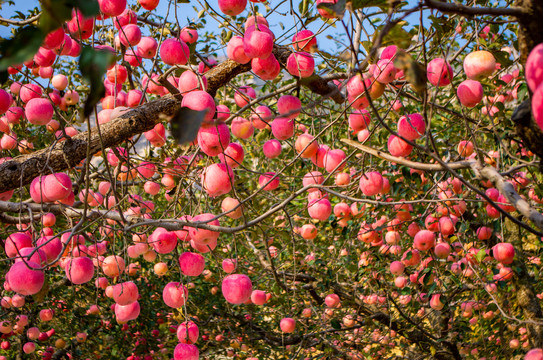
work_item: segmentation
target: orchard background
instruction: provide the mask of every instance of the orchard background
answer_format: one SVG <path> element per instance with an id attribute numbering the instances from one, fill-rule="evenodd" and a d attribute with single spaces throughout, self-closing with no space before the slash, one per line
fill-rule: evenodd
<path id="1" fill-rule="evenodd" d="M 407 359 L 543 359 L 543 285 L 541 281 L 543 113 L 543 4 L 536 0 L 492 1 L 305 0 L 298 2 L 131 0 L 68 0 L 16 1 L 0 0 L 0 149 L 0 210 L 3 284 L 0 313 L 0 359 Z"/>

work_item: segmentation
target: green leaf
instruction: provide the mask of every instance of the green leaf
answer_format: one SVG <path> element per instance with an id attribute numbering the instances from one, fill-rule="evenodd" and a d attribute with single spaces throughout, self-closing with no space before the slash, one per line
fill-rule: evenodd
<path id="1" fill-rule="evenodd" d="M 39 25 L 44 33 L 48 33 L 54 30 L 59 28 L 65 21 L 71 18 L 71 12 L 74 5 L 72 0 L 45 0 L 41 2 L 42 10 L 42 15 L 40 16 Z"/>
<path id="2" fill-rule="evenodd" d="M 105 93 L 105 88 L 103 82 L 103 76 L 106 72 L 108 65 L 112 63 L 115 59 L 113 54 L 109 51 L 99 50 L 89 47 L 84 47 L 79 60 L 79 68 L 83 78 L 90 83 L 90 89 L 84 108 L 84 116 L 87 117 L 91 114 L 95 106 L 104 95 Z"/>
<path id="3" fill-rule="evenodd" d="M 394 26 L 392 28 L 384 37 L 382 41 L 382 46 L 395 45 L 403 49 L 407 49 L 411 44 L 411 40 L 414 35 L 404 29 L 403 26 L 407 25 L 407 21 L 400 21 Z M 378 32 L 375 33 L 377 36 Z"/>
<path id="4" fill-rule="evenodd" d="M 5 70 L 10 66 L 20 65 L 34 56 L 45 39 L 45 34 L 40 29 L 35 26 L 26 26 L 28 27 L 19 28 L 12 39 L 4 40 L 0 43 L 0 52 L 1 56 L 0 61 L 0 70 Z"/>
<path id="5" fill-rule="evenodd" d="M 332 319 L 330 323 L 331 323 L 331 325 L 334 329 L 339 330 L 341 329 L 341 325 L 339 321 L 336 319 Z"/>
<path id="6" fill-rule="evenodd" d="M 480 249 L 476 256 L 476 259 L 479 261 L 477 262 L 482 262 L 483 260 L 487 255 L 486 251 L 482 249 L 481 251 Z"/>
<path id="7" fill-rule="evenodd" d="M 0 70 L 0 85 L 4 84 L 9 78 L 9 72 L 8 74 L 7 70 Z"/>
<path id="8" fill-rule="evenodd" d="M 345 11 L 346 4 L 346 0 L 338 0 L 337 3 L 321 3 L 317 5 L 317 9 L 321 9 L 327 12 L 330 16 L 335 17 L 342 18 Z"/>
<path id="9" fill-rule="evenodd" d="M 170 121 L 172 136 L 175 138 L 179 145 L 183 145 L 192 141 L 196 138 L 198 132 L 207 112 L 208 111 L 198 111 L 190 109 L 186 107 L 181 107 L 179 111 L 174 115 Z"/>
<path id="10" fill-rule="evenodd" d="M 72 2 L 74 7 L 78 8 L 85 17 L 92 17 L 99 14 L 100 13 L 100 9 L 98 1 L 94 0 L 70 0 L 68 1 Z"/>
<path id="11" fill-rule="evenodd" d="M 351 3 L 352 9 L 354 10 L 367 7 L 372 7 L 379 6 L 379 7 L 388 5 L 388 0 L 352 0 Z"/>
<path id="12" fill-rule="evenodd" d="M 492 53 L 496 59 L 496 61 L 502 65 L 502 69 L 504 69 L 510 67 L 513 63 L 513 62 L 509 57 L 511 56 L 505 51 L 492 51 Z"/>

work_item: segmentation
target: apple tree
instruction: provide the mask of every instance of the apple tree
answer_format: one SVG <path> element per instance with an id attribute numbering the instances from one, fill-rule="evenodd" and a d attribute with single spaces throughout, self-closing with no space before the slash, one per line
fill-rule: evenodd
<path id="1" fill-rule="evenodd" d="M 543 222 L 543 4 L 536 0 L 463 1 L 419 0 L 309 0 L 276 2 L 252 0 L 45 0 L 33 2 L 0 0 L 0 221 L 2 294 L 0 298 L 0 359 L 337 359 L 543 359 L 543 286 L 540 275 Z"/>

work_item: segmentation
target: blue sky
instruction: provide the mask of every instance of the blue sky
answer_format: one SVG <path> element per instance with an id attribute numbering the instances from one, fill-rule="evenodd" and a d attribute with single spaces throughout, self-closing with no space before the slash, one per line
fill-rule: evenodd
<path id="1" fill-rule="evenodd" d="M 286 32 L 281 27 L 281 22 L 287 30 L 295 24 L 296 18 L 289 14 L 290 2 L 286 1 L 276 9 L 276 13 L 272 14 L 268 18 L 272 30 L 277 35 Z M 319 41 L 319 48 L 325 51 L 334 52 L 336 49 L 336 43 L 333 39 L 341 39 L 346 40 L 346 37 L 341 38 L 340 34 L 346 34 L 342 26 L 338 23 L 337 28 L 329 27 L 318 37 Z M 8 18 L 13 15 L 16 10 L 26 13 L 29 9 L 39 6 L 39 0 L 16 0 L 16 5 L 11 5 L 3 4 L 1 12 L 3 17 Z M 200 9 L 200 2 L 192 0 L 190 4 L 183 3 L 177 4 L 180 23 L 188 19 L 197 19 L 197 12 L 192 8 L 195 6 Z M 155 11 L 160 14 L 166 15 L 168 9 L 168 5 L 173 6 L 176 4 L 176 0 L 161 0 L 159 6 Z M 214 19 L 207 15 L 206 31 L 220 33 L 219 23 Z M 322 31 L 326 25 L 322 20 L 318 19 L 307 26 L 312 32 Z M 4 26 L 0 26 L 0 37 L 10 37 L 10 29 Z M 217 0 L 209 0 L 209 4 L 215 9 L 218 10 Z M 257 4 L 261 13 L 267 13 L 263 4 Z M 418 21 L 418 16 L 416 13 L 410 20 L 416 24 Z M 279 39 L 279 43 L 285 43 L 291 39 L 292 35 L 290 35 L 286 42 L 284 38 Z M 169 20 L 174 20 L 173 11 L 170 10 Z M 416 5 L 416 0 L 409 0 L 410 5 Z M 137 0 L 128 0 L 128 4 L 135 4 Z M 293 1 L 294 5 L 297 9 L 299 1 Z M 248 14 L 249 4 L 246 11 L 241 15 Z M 269 4 L 274 7 L 274 1 Z M 370 34 L 374 31 L 367 29 Z M 290 30 L 289 34 L 295 33 Z"/>

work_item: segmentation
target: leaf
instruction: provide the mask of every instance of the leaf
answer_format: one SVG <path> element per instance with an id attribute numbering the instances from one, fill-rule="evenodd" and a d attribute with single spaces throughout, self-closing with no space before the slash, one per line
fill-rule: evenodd
<path id="1" fill-rule="evenodd" d="M 398 46 L 399 48 L 406 49 L 411 45 L 411 40 L 414 36 L 412 34 L 404 29 L 403 26 L 407 25 L 407 22 L 401 21 L 392 27 L 392 28 L 383 38 L 381 46 L 393 45 L 391 44 Z M 376 31 L 376 35 L 378 34 Z"/>
<path id="2" fill-rule="evenodd" d="M 85 17 L 92 17 L 99 14 L 100 13 L 100 9 L 98 1 L 94 0 L 71 0 L 71 3 L 72 1 L 74 7 L 78 8 Z"/>
<path id="3" fill-rule="evenodd" d="M 423 64 L 418 62 L 410 55 L 403 50 L 399 50 L 394 61 L 394 65 L 399 69 L 404 71 L 406 81 L 412 86 L 413 90 L 419 93 L 423 93 L 427 86 L 427 76 L 426 69 Z"/>
<path id="4" fill-rule="evenodd" d="M 185 107 L 181 107 L 181 109 L 174 115 L 170 121 L 172 136 L 175 138 L 179 145 L 182 145 L 193 141 L 196 137 L 207 111 L 198 111 Z"/>
<path id="5" fill-rule="evenodd" d="M 113 55 L 110 51 L 99 50 L 89 47 L 84 47 L 79 60 L 79 68 L 82 75 L 90 84 L 90 89 L 84 108 L 84 116 L 87 117 L 91 114 L 95 106 L 105 94 L 105 88 L 102 80 L 109 64 L 115 60 Z"/>
<path id="6" fill-rule="evenodd" d="M 492 51 L 492 53 L 496 59 L 496 61 L 502 65 L 502 69 L 504 69 L 510 67 L 513 63 L 513 62 L 509 57 L 511 56 L 505 51 L 500 51 L 502 50 L 498 51 Z"/>
<path id="7" fill-rule="evenodd" d="M 0 43 L 0 52 L 1 56 L 0 61 L 0 70 L 5 70 L 10 66 L 18 65 L 30 59 L 35 55 L 45 38 L 45 34 L 40 29 L 35 26 L 26 26 L 28 27 L 19 28 L 12 39 L 4 40 Z"/>
<path id="8" fill-rule="evenodd" d="M 339 321 L 336 319 L 332 319 L 330 323 L 331 323 L 331 325 L 334 329 L 339 330 L 341 329 L 341 325 Z"/>
<path id="9" fill-rule="evenodd" d="M 388 0 L 352 0 L 351 3 L 352 9 L 354 10 L 367 7 L 379 6 L 379 7 L 388 5 Z"/>
<path id="10" fill-rule="evenodd" d="M 42 12 L 39 21 L 39 26 L 42 30 L 46 34 L 54 30 L 59 28 L 65 21 L 71 18 L 71 12 L 74 4 L 72 0 L 45 0 L 41 2 Z"/>
<path id="11" fill-rule="evenodd" d="M 0 85 L 4 84 L 9 78 L 9 72 L 8 74 L 7 70 L 0 70 Z"/>
<path id="12" fill-rule="evenodd" d="M 480 249 L 476 256 L 476 260 L 477 259 L 479 263 L 483 261 L 483 260 L 487 255 L 486 251 L 482 249 L 481 251 Z"/>
<path id="13" fill-rule="evenodd" d="M 342 18 L 345 11 L 346 5 L 346 0 L 339 0 L 335 3 L 325 3 L 323 2 L 317 5 L 317 9 L 321 9 L 327 12 L 330 16 L 339 18 L 341 19 Z"/>

